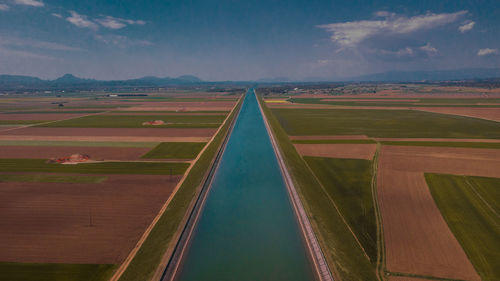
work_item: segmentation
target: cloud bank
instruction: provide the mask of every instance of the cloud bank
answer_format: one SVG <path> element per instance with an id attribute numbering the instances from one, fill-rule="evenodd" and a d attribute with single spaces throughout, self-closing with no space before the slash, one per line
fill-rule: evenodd
<path id="1" fill-rule="evenodd" d="M 385 11 L 375 12 L 376 16 L 385 18 L 382 20 L 366 20 L 320 25 L 316 26 L 331 33 L 331 40 L 339 45 L 341 48 L 354 47 L 366 39 L 381 34 L 407 34 L 422 30 L 432 29 L 441 26 L 454 22 L 464 15 L 469 11 L 461 11 L 453 13 L 443 13 L 439 14 L 429 13 L 412 17 L 399 16 Z"/>
<path id="2" fill-rule="evenodd" d="M 24 5 L 36 7 L 43 7 L 45 5 L 42 1 L 32 0 L 14 0 L 14 3 L 20 5 Z"/>

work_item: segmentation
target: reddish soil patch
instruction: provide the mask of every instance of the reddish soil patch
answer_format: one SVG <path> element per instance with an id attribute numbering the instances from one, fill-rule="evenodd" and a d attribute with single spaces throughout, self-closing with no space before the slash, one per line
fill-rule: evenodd
<path id="1" fill-rule="evenodd" d="M 356 99 L 336 98 L 332 98 L 328 99 L 323 99 L 320 101 L 326 101 L 324 102 L 332 101 L 339 102 L 346 101 L 350 101 L 369 102 L 394 102 L 398 103 L 413 102 L 419 102 L 419 100 L 417 99 L 386 99 L 382 98 L 370 99 L 362 98 Z"/>
<path id="2" fill-rule="evenodd" d="M 430 108 L 424 107 L 426 108 L 416 108 L 419 110 L 437 113 L 456 115 L 486 119 L 500 122 L 500 108 L 484 108 L 462 107 L 428 107 Z"/>
<path id="3" fill-rule="evenodd" d="M 171 178 L 164 176 L 111 175 L 106 182 L 98 184 L 54 183 L 0 183 L 0 249 L 0 261 L 44 263 L 121 263 L 135 245 L 146 228 L 151 222 L 171 193 L 180 177 Z M 90 226 L 90 213 L 92 217 L 92 226 Z"/>
<path id="4" fill-rule="evenodd" d="M 300 154 L 304 156 L 326 157 L 335 158 L 358 159 L 364 159 L 369 160 L 373 159 L 376 149 L 376 144 L 294 144 L 295 147 Z"/>
<path id="5" fill-rule="evenodd" d="M 79 114 L 63 113 L 59 114 L 56 113 L 52 114 L 0 114 L 0 120 L 45 120 L 49 121 L 56 120 L 60 120 L 74 118 L 82 116 L 84 116 L 84 114 Z"/>
<path id="6" fill-rule="evenodd" d="M 205 137 L 212 136 L 217 130 L 217 128 L 54 128 L 50 127 L 46 128 L 42 127 L 28 127 L 4 132 L 0 132 L 0 135 L 16 135 L 39 136 L 71 136 L 75 138 L 72 140 L 79 140 L 79 136 L 144 136 L 167 137 Z"/>
<path id="7" fill-rule="evenodd" d="M 466 255 L 441 215 L 427 186 L 424 176 L 424 172 L 498 177 L 500 168 L 500 151 L 493 149 L 479 149 L 435 147 L 387 146 L 383 145 L 381 151 L 379 161 L 377 179 L 377 190 L 380 208 L 383 220 L 387 267 L 389 271 L 408 273 L 455 279 L 476 280 L 480 279 Z"/>
<path id="8" fill-rule="evenodd" d="M 36 158 L 41 159 L 58 158 L 68 156 L 75 154 L 89 155 L 91 160 L 135 160 L 140 159 L 141 156 L 150 150 L 150 148 L 118 147 L 92 147 L 70 146 L 2 146 L 0 152 L 0 158 Z"/>
<path id="9" fill-rule="evenodd" d="M 344 140 L 363 139 L 368 139 L 368 137 L 364 135 L 336 135 L 334 136 L 290 136 L 288 137 L 292 140 Z"/>
<path id="10" fill-rule="evenodd" d="M 106 142 L 208 142 L 211 138 L 210 136 L 202 137 L 156 137 L 152 137 L 144 136 L 146 137 L 136 136 L 117 136 L 119 137 L 111 136 L 50 136 L 14 135 L 0 135 L 0 140 L 11 141 L 21 140 L 22 141 L 80 141 L 95 142 L 99 141 Z"/>

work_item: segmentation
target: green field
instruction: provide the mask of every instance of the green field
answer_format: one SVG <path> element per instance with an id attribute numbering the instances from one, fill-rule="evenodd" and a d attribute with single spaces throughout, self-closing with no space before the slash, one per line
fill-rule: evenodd
<path id="1" fill-rule="evenodd" d="M 193 166 L 186 178 L 161 217 L 119 280 L 120 281 L 137 281 L 150 280 L 155 271 L 160 263 L 163 256 L 188 209 L 189 205 L 196 194 L 198 189 L 203 182 L 204 177 L 210 167 L 213 160 L 230 127 L 230 123 L 235 117 L 241 104 L 241 100 L 234 112 L 229 116 L 227 121 L 205 150 L 198 160 Z"/>
<path id="2" fill-rule="evenodd" d="M 500 280 L 500 222 L 499 218 L 500 208 L 500 178 L 492 178 L 435 174 L 425 174 L 426 180 L 435 201 L 447 223 L 469 258 L 482 280 Z"/>
<path id="3" fill-rule="evenodd" d="M 48 264 L 42 263 L 38 264 L 34 263 L 22 263 L 0 262 L 0 280 L 11 281 L 106 281 L 111 277 L 117 265 L 109 264 Z"/>
<path id="4" fill-rule="evenodd" d="M 2 113 L 3 114 L 59 114 L 57 113 L 66 114 L 85 114 L 98 113 L 103 111 L 94 111 L 86 110 L 80 111 L 72 110 L 56 109 L 58 110 L 48 111 L 10 111 Z"/>
<path id="5" fill-rule="evenodd" d="M 34 175 L 20 174 L 0 174 L 0 182 L 37 182 L 60 183 L 82 183 L 86 184 L 95 183 L 100 183 L 106 180 L 108 178 L 104 176 L 72 176 L 50 175 L 46 175 L 38 174 Z"/>
<path id="6" fill-rule="evenodd" d="M 292 143 L 299 144 L 373 144 L 377 143 L 373 140 L 369 139 L 363 139 L 345 140 L 341 139 L 343 140 L 292 140 Z"/>
<path id="7" fill-rule="evenodd" d="M 346 220 L 373 263 L 377 257 L 377 233 L 371 186 L 372 174 L 372 162 L 368 160 L 348 159 L 341 159 L 314 157 L 304 157 L 304 159 L 315 174 L 331 198 L 339 208 L 342 215 Z"/>
<path id="8" fill-rule="evenodd" d="M 54 122 L 46 124 L 40 125 L 42 127 L 65 127 L 88 128 L 154 128 L 177 127 L 218 127 L 226 117 L 222 115 L 93 115 L 84 117 Z M 143 122 L 152 121 L 154 120 L 162 120 L 167 123 L 166 125 L 152 126 L 142 125 Z"/>
<path id="9" fill-rule="evenodd" d="M 325 101 L 324 98 L 292 98 L 288 100 L 293 103 L 310 104 L 324 104 L 340 106 L 380 106 L 403 107 L 454 107 L 458 106 L 463 107 L 491 107 L 489 108 L 500 107 L 495 103 L 500 103 L 500 99 L 494 98 L 483 99 L 447 98 L 386 98 L 391 101 L 384 101 L 385 98 L 376 98 L 364 97 L 357 101 L 353 101 L 350 96 L 349 100 L 342 100 L 345 98 L 336 98 L 332 101 Z M 363 99 L 374 99 L 369 101 Z M 479 105 L 476 103 L 482 103 Z"/>
<path id="10" fill-rule="evenodd" d="M 327 193 L 321 186 L 312 173 L 308 168 L 307 164 L 297 152 L 275 116 L 272 114 L 271 110 L 266 107 L 264 102 L 261 102 L 265 114 L 271 126 L 289 171 L 292 176 L 305 207 L 320 244 L 330 268 L 338 274 L 342 280 L 377 280 L 375 269 L 375 265 L 364 255 L 363 251 L 356 241 L 354 236 L 349 230 L 329 198 Z"/>
<path id="11" fill-rule="evenodd" d="M 195 159 L 198 153 L 202 150 L 206 143 L 186 142 L 165 142 L 159 144 L 149 152 L 142 156 L 142 158 L 151 159 Z"/>
<path id="12" fill-rule="evenodd" d="M 430 141 L 382 141 L 379 143 L 386 145 L 414 146 L 449 147 L 477 148 L 496 149 L 500 149 L 500 143 L 471 142 L 452 142 Z"/>
<path id="13" fill-rule="evenodd" d="M 0 140 L 0 146 L 68 146 L 91 147 L 124 147 L 147 148 L 152 148 L 159 144 L 156 142 L 113 142 L 77 141 L 31 141 L 17 140 L 13 141 L 7 140 Z"/>
<path id="14" fill-rule="evenodd" d="M 149 162 L 111 162 L 89 163 L 84 163 L 73 165 L 51 164 L 43 159 L 0 159 L 0 171 L 5 172 L 30 172 L 53 173 L 107 174 L 140 174 L 163 175 L 169 175 L 171 172 L 175 175 L 182 175 L 188 167 L 190 163 L 171 163 Z"/>
<path id="15" fill-rule="evenodd" d="M 407 110 L 363 110 L 341 109 L 281 109 L 275 108 L 271 110 L 289 135 L 366 135 L 370 137 L 447 138 L 485 138 L 500 139 L 500 123 L 491 121 L 458 116 Z"/>

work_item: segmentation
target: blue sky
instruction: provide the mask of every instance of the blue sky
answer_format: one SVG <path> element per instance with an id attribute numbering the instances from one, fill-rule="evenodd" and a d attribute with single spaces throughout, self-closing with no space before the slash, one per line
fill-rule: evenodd
<path id="1" fill-rule="evenodd" d="M 392 0 L 307 1 L 287 0 L 162 0 L 143 1 L 131 0 L 70 1 L 54 0 L 0 0 L 0 74 L 34 75 L 43 78 L 54 78 L 69 72 L 81 77 L 104 79 L 123 79 L 151 75 L 163 77 L 191 74 L 206 80 L 246 80 L 277 77 L 287 77 L 291 79 L 326 79 L 335 80 L 358 75 L 395 70 L 436 70 L 475 67 L 500 67 L 500 6 L 498 0 Z"/>

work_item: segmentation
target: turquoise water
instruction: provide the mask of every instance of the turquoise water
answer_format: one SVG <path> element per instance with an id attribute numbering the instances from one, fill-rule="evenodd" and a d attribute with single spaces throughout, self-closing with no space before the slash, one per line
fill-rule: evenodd
<path id="1" fill-rule="evenodd" d="M 287 191 L 284 181 L 260 112 L 255 94 L 251 88 L 247 93 L 238 118 L 217 170 L 205 205 L 176 279 L 183 281 L 226 281 L 233 280 L 241 281 L 250 280 L 255 281 L 274 280 L 301 281 L 314 280 L 313 273 Z"/>

